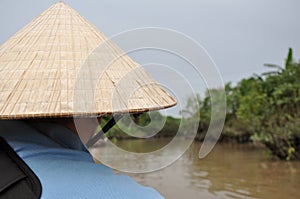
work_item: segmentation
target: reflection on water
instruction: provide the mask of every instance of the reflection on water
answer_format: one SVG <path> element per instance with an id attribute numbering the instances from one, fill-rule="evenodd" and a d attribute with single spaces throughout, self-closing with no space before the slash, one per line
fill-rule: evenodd
<path id="1" fill-rule="evenodd" d="M 153 187 L 166 197 L 174 199 L 181 198 L 195 199 L 202 198 L 283 198 L 296 199 L 300 198 L 300 192 L 298 188 L 300 185 L 300 162 L 290 162 L 272 161 L 266 158 L 262 149 L 258 149 L 252 145 L 218 144 L 210 154 L 203 160 L 198 159 L 198 155 L 201 143 L 195 142 L 189 149 L 180 159 L 170 166 L 162 170 L 150 173 L 142 174 L 128 174 L 141 184 Z M 144 147 L 143 140 L 123 140 L 117 144 L 126 148 L 134 146 Z M 152 142 L 161 144 L 165 141 L 162 139 Z M 155 163 L 156 156 L 153 159 L 147 162 L 148 164 Z M 113 157 L 117 161 L 118 157 Z M 167 139 L 164 143 L 168 143 Z"/>
<path id="2" fill-rule="evenodd" d="M 114 143 L 108 142 L 102 147 L 98 148 L 97 146 L 90 148 L 90 151 L 96 159 L 108 166 L 117 170 L 125 172 L 134 173 L 142 173 L 155 171 L 168 166 L 174 162 L 179 159 L 193 141 L 192 139 L 186 139 L 178 137 L 171 140 L 152 139 L 142 140 L 135 140 L 119 142 L 117 143 L 118 147 L 116 147 Z"/>

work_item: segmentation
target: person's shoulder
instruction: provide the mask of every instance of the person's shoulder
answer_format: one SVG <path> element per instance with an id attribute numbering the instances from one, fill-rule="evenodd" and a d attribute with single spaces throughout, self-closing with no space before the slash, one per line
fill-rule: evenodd
<path id="1" fill-rule="evenodd" d="M 91 155 L 85 151 L 81 150 L 76 150 L 62 147 L 50 138 L 41 133 L 35 128 L 21 121 L 8 121 L 6 122 L 0 122 L 0 135 L 2 134 L 20 156 L 36 174 L 40 180 L 43 188 L 42 198 L 109 198 L 120 198 L 129 199 L 141 198 L 158 199 L 163 198 L 158 192 L 151 188 L 143 186 L 134 181 L 130 176 L 115 174 L 112 169 L 104 165 L 95 163 Z"/>

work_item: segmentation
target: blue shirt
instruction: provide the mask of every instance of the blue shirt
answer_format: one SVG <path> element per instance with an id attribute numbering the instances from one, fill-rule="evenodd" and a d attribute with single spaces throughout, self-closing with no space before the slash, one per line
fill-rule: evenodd
<path id="1" fill-rule="evenodd" d="M 94 163 L 92 157 L 82 144 L 77 135 L 61 125 L 49 123 L 38 123 L 30 125 L 21 121 L 0 121 L 0 136 L 6 139 L 11 146 L 36 174 L 40 179 L 42 186 L 42 199 L 53 199 L 57 198 L 62 199 L 72 198 L 77 199 L 90 198 L 113 199 L 159 199 L 163 198 L 159 193 L 152 188 L 141 186 L 128 176 L 114 174 L 111 169 L 103 165 Z"/>

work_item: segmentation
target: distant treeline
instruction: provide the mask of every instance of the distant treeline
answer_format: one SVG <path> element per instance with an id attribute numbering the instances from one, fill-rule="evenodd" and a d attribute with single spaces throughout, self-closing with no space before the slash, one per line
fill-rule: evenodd
<path id="1" fill-rule="evenodd" d="M 253 75 L 252 77 L 243 79 L 234 86 L 229 83 L 226 84 L 225 88 L 227 99 L 227 115 L 224 128 L 219 141 L 253 142 L 254 141 L 262 143 L 269 150 L 271 154 L 281 159 L 288 160 L 300 159 L 300 62 L 294 62 L 292 49 L 289 49 L 288 55 L 285 61 L 284 67 L 272 64 L 265 64 L 265 66 L 271 68 L 271 72 L 264 73 L 260 75 Z M 202 141 L 210 123 L 211 110 L 210 97 L 209 92 L 216 94 L 221 91 L 217 89 L 213 89 L 206 92 L 203 98 L 196 96 L 190 97 L 182 114 L 187 116 L 184 117 L 184 134 L 189 137 L 189 129 L 195 121 L 199 120 L 199 124 L 196 139 Z M 138 116 L 131 116 L 122 120 L 120 126 L 122 126 L 138 135 L 151 136 L 145 129 L 139 127 L 144 127 L 151 123 L 150 114 L 142 114 Z M 165 126 L 153 137 L 170 137 L 175 136 L 182 120 L 170 117 L 164 117 L 158 112 L 152 112 L 152 121 L 156 122 L 165 119 Z M 117 126 L 111 130 L 107 136 L 114 139 L 123 138 L 133 138 L 127 134 Z M 109 119 L 104 117 L 104 121 Z M 140 124 L 137 126 L 132 124 Z"/>
<path id="2" fill-rule="evenodd" d="M 111 139 L 128 139 L 152 137 L 156 138 L 165 137 L 171 137 L 175 136 L 179 128 L 181 121 L 181 119 L 170 117 L 172 116 L 165 116 L 161 115 L 158 111 L 152 111 L 154 112 L 134 115 L 129 115 L 131 116 L 125 115 L 118 123 L 118 125 L 116 125 L 111 129 L 109 131 L 105 136 Z M 101 125 L 103 126 L 111 119 L 110 115 L 109 117 L 104 117 Z"/>

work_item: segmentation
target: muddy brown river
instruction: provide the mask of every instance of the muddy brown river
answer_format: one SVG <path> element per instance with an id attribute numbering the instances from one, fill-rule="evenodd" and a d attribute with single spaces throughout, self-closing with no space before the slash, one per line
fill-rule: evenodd
<path id="1" fill-rule="evenodd" d="M 166 199 L 179 199 L 222 198 L 227 199 L 248 198 L 283 199 L 281 198 L 300 199 L 300 162 L 286 162 L 268 159 L 265 149 L 249 144 L 217 144 L 211 153 L 205 159 L 199 160 L 198 155 L 201 144 L 200 142 L 194 142 L 181 158 L 171 165 L 161 170 L 149 173 L 141 174 L 127 174 L 134 178 L 138 182 L 144 185 L 153 187 L 163 195 Z M 124 140 L 117 143 L 125 149 L 130 149 L 133 145 L 135 150 L 140 148 L 140 151 L 145 151 L 145 145 L 142 140 Z M 168 143 L 168 140 L 161 139 L 153 141 L 153 145 L 157 145 L 162 146 Z M 155 163 L 155 156 L 153 161 L 148 161 L 148 164 Z M 113 160 L 118 161 L 117 153 Z"/>

